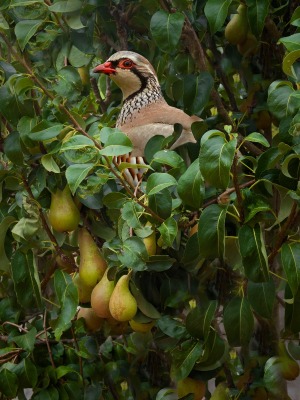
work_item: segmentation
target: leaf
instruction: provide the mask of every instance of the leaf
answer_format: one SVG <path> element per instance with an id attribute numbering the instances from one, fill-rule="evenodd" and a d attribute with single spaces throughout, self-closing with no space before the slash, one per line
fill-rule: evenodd
<path id="1" fill-rule="evenodd" d="M 132 236 L 125 240 L 122 245 L 120 251 L 117 256 L 120 261 L 125 267 L 130 268 L 137 271 L 141 271 L 146 270 L 146 266 L 145 262 L 148 258 L 148 253 L 144 244 L 142 240 L 138 237 Z"/>
<path id="2" fill-rule="evenodd" d="M 300 290 L 293 294 L 289 285 L 290 284 L 286 284 L 284 296 L 285 299 L 289 299 L 293 298 L 293 300 L 291 304 L 287 301 L 286 300 L 285 309 L 285 329 L 293 333 L 298 334 L 300 330 L 300 315 L 299 311 L 300 307 Z"/>
<path id="3" fill-rule="evenodd" d="M 172 197 L 168 189 L 164 189 L 159 192 L 149 196 L 148 197 L 149 206 L 153 212 L 154 212 L 161 217 L 161 218 L 166 219 L 171 216 L 172 208 Z"/>
<path id="4" fill-rule="evenodd" d="M 286 47 L 287 51 L 291 52 L 295 51 L 300 50 L 300 33 L 296 33 L 287 37 L 283 37 L 279 39 L 279 42 L 284 44 L 283 45 Z"/>
<path id="5" fill-rule="evenodd" d="M 149 258 L 146 263 L 147 267 L 147 270 L 160 272 L 165 271 L 171 268 L 175 261 L 175 259 L 171 258 L 167 255 L 160 254 L 162 255 L 157 255 L 149 256 Z"/>
<path id="6" fill-rule="evenodd" d="M 229 7 L 232 1 L 233 0 L 226 0 L 221 2 L 221 4 L 219 0 L 207 0 L 207 1 L 204 8 L 204 13 L 209 23 L 211 33 L 213 34 L 220 30 L 222 27 L 224 23 L 227 16 Z"/>
<path id="7" fill-rule="evenodd" d="M 26 351 L 28 352 L 32 352 L 35 344 L 37 331 L 35 327 L 32 327 L 27 333 L 17 336 L 13 336 L 11 340 L 11 341 L 15 342 L 18 346 L 22 348 Z"/>
<path id="8" fill-rule="evenodd" d="M 141 291 L 135 284 L 131 284 L 130 287 L 131 291 L 137 302 L 138 307 L 142 312 L 142 313 L 148 317 L 153 319 L 157 319 L 161 317 L 160 313 L 159 313 L 153 305 L 147 300 L 146 300 Z"/>
<path id="9" fill-rule="evenodd" d="M 201 355 L 203 348 L 201 343 L 197 340 L 193 339 L 189 339 L 182 343 L 173 350 L 171 352 L 172 361 L 170 374 L 172 378 L 176 381 L 186 378 L 190 373 L 194 367 L 195 364 Z"/>
<path id="10" fill-rule="evenodd" d="M 206 340 L 208 336 L 210 331 L 210 327 L 217 307 L 217 301 L 213 300 L 206 304 L 202 304 L 198 305 L 188 313 L 186 320 L 186 326 L 187 330 L 192 336 L 197 338 Z"/>
<path id="11" fill-rule="evenodd" d="M 300 47 L 299 50 L 296 50 L 289 53 L 284 57 L 282 66 L 283 68 L 283 72 L 287 75 L 297 80 L 297 78 L 298 78 L 293 66 L 295 62 L 299 60 L 300 58 Z"/>
<path id="12" fill-rule="evenodd" d="M 11 132 L 6 138 L 4 142 L 4 146 L 3 148 L 6 155 L 14 164 L 22 166 L 24 163 L 24 159 L 21 146 L 19 133 L 15 131 L 16 132 Z"/>
<path id="13" fill-rule="evenodd" d="M 150 30 L 153 37 L 159 48 L 164 51 L 167 52 L 171 51 L 175 49 L 180 39 L 181 35 L 182 28 L 184 23 L 184 15 L 179 12 L 172 13 L 170 14 L 162 10 L 155 13 L 152 17 L 150 23 Z"/>
<path id="14" fill-rule="evenodd" d="M 9 25 L 6 20 L 3 14 L 3 13 L 0 12 L 0 30 L 7 30 L 9 29 Z"/>
<path id="15" fill-rule="evenodd" d="M 88 163 L 84 164 L 74 164 L 69 166 L 66 170 L 66 178 L 68 182 L 68 184 L 73 195 L 74 195 L 81 182 L 83 181 L 94 167 L 94 164 Z"/>
<path id="16" fill-rule="evenodd" d="M 177 188 L 178 194 L 185 204 L 195 209 L 199 209 L 202 205 L 205 191 L 204 182 L 199 166 L 199 161 L 197 158 L 189 167 L 185 173 L 179 178 Z"/>
<path id="17" fill-rule="evenodd" d="M 152 173 L 149 177 L 147 181 L 146 189 L 146 193 L 150 196 L 155 194 L 161 191 L 166 188 L 177 185 L 177 182 L 175 178 L 169 174 L 165 173 Z"/>
<path id="18" fill-rule="evenodd" d="M 239 245 L 246 277 L 254 282 L 260 282 L 269 281 L 269 275 L 267 254 L 266 252 L 265 245 L 260 225 L 258 224 L 252 227 L 245 225 L 240 228 L 238 236 L 239 240 Z"/>
<path id="19" fill-rule="evenodd" d="M 5 368 L 5 363 L 4 365 L 0 371 L 0 393 L 9 398 L 13 398 L 16 397 L 18 390 L 18 378 L 16 374 Z"/>
<path id="20" fill-rule="evenodd" d="M 117 156 L 126 154 L 131 152 L 133 148 L 132 144 L 129 138 L 123 133 L 119 131 L 113 130 L 111 128 L 111 131 L 105 141 L 105 147 L 98 152 L 102 155 L 109 156 Z M 102 129 L 101 132 L 101 139 L 102 141 L 104 135 L 103 133 L 104 129 Z"/>
<path id="21" fill-rule="evenodd" d="M 168 150 L 161 150 L 154 154 L 154 156 L 152 162 L 155 162 L 172 167 L 172 170 L 168 173 L 172 173 L 173 169 L 177 170 L 182 173 L 184 172 L 186 168 L 185 165 L 184 161 L 181 156 L 174 151 Z"/>
<path id="22" fill-rule="evenodd" d="M 66 0 L 64 1 L 58 1 L 48 7 L 50 11 L 54 12 L 63 13 L 68 13 L 80 10 L 82 6 L 82 2 L 79 0 Z"/>
<path id="23" fill-rule="evenodd" d="M 247 293 L 249 302 L 254 311 L 259 315 L 264 318 L 268 318 L 268 319 L 272 318 L 273 313 L 273 309 L 275 302 L 276 294 L 274 280 L 270 280 L 267 282 L 260 282 L 256 283 L 248 280 L 248 288 Z"/>
<path id="24" fill-rule="evenodd" d="M 133 201 L 127 201 L 123 206 L 121 210 L 121 214 L 123 219 L 125 220 L 130 227 L 135 228 L 140 228 L 143 226 L 142 225 L 139 219 L 142 215 L 143 211 L 143 207 L 137 203 Z"/>
<path id="25" fill-rule="evenodd" d="M 255 36 L 260 37 L 265 23 L 265 20 L 268 14 L 270 5 L 270 0 L 246 0 L 246 3 L 248 7 L 247 16 L 248 14 L 248 19 L 251 29 L 251 30 Z"/>
<path id="26" fill-rule="evenodd" d="M 230 176 L 230 172 L 235 152 L 237 142 L 235 138 L 228 142 L 219 131 L 210 131 L 202 137 L 199 159 L 200 170 L 205 180 L 214 186 L 221 189 L 225 189 L 228 187 Z"/>
<path id="27" fill-rule="evenodd" d="M 77 310 L 78 302 L 78 292 L 77 288 L 72 280 L 71 276 L 61 270 L 56 270 L 54 274 L 54 285 L 57 301 L 59 305 L 58 311 L 58 315 L 57 319 L 52 322 L 52 327 L 53 325 L 56 340 L 59 340 L 63 332 L 70 328 L 72 319 L 73 319 Z"/>
<path id="28" fill-rule="evenodd" d="M 244 139 L 244 141 L 247 141 L 259 143 L 264 146 L 266 147 L 270 147 L 270 145 L 268 141 L 261 133 L 257 132 L 252 132 L 251 134 L 247 135 Z"/>
<path id="29" fill-rule="evenodd" d="M 201 113 L 203 109 L 206 105 L 210 98 L 210 94 L 213 87 L 214 82 L 213 78 L 209 72 L 203 71 L 196 76 L 194 75 L 186 75 L 183 80 L 184 88 L 183 86 L 184 91 L 183 96 L 184 107 L 191 113 Z M 182 98 L 182 95 L 179 97 Z"/>
<path id="30" fill-rule="evenodd" d="M 170 217 L 162 223 L 158 229 L 161 235 L 162 245 L 163 248 L 170 247 L 172 246 L 177 234 L 178 230 L 178 228 L 177 223 L 173 217 Z"/>
<path id="31" fill-rule="evenodd" d="M 18 22 L 15 26 L 15 33 L 20 47 L 23 52 L 25 48 L 25 47 L 31 38 L 32 37 L 34 36 L 38 29 L 44 21 L 45 20 L 40 20 L 36 19 L 38 20 L 23 20 Z"/>
<path id="32" fill-rule="evenodd" d="M 224 258 L 225 246 L 225 222 L 227 207 L 219 205 L 213 204 L 204 209 L 200 217 L 198 225 L 198 235 L 200 256 L 203 258 L 209 258 L 213 259 L 219 257 L 222 259 Z"/>
<path id="33" fill-rule="evenodd" d="M 64 127 L 64 125 L 60 124 L 51 124 L 43 122 L 36 125 L 35 125 L 29 135 L 28 135 L 31 140 L 40 141 L 48 140 L 58 136 Z"/>
<path id="34" fill-rule="evenodd" d="M 60 173 L 60 169 L 51 154 L 46 154 L 42 156 L 41 161 L 41 162 L 44 167 L 48 172 L 59 173 Z"/>
<path id="35" fill-rule="evenodd" d="M 172 338 L 174 338 L 181 339 L 187 332 L 185 326 L 179 321 L 175 319 L 168 315 L 165 315 L 159 319 L 156 324 L 157 327 L 166 335 Z"/>
<path id="36" fill-rule="evenodd" d="M 75 135 L 68 139 L 69 140 L 64 141 L 60 149 L 60 152 L 65 152 L 63 151 L 72 150 L 81 149 L 85 147 L 94 147 L 94 142 L 89 138 L 85 136 L 81 135 Z"/>
<path id="37" fill-rule="evenodd" d="M 295 242 L 293 243 L 284 243 L 281 250 L 281 262 L 288 282 L 294 297 L 297 292 L 300 286 L 300 243 Z"/>
<path id="38" fill-rule="evenodd" d="M 225 308 L 224 313 L 224 318 L 223 320 L 226 333 L 229 342 L 231 346 L 239 346 L 248 345 L 252 335 L 254 328 L 254 318 L 252 312 L 250 308 L 249 301 L 244 297 L 236 297 L 231 299 Z"/>
<path id="39" fill-rule="evenodd" d="M 270 112 L 279 120 L 289 115 L 294 115 L 298 110 L 291 101 L 291 97 L 295 92 L 292 86 L 287 82 L 282 81 L 280 82 L 274 82 L 270 86 L 268 92 L 268 99 L 267 101 Z"/>
<path id="40" fill-rule="evenodd" d="M 23 253 L 19 248 L 13 255 L 11 262 L 11 271 L 14 287 L 18 302 L 22 308 L 37 307 L 35 306 L 41 307 L 42 303 L 40 283 L 37 268 L 32 251 L 29 249 L 27 253 Z M 23 289 L 26 288 L 26 291 Z"/>
<path id="41" fill-rule="evenodd" d="M 36 367 L 32 362 L 29 357 L 27 357 L 17 364 L 14 370 L 18 377 L 20 387 L 25 388 L 32 388 L 36 386 L 38 378 L 37 368 Z"/>
<path id="42" fill-rule="evenodd" d="M 5 239 L 7 232 L 7 231 L 12 223 L 15 222 L 15 218 L 11 216 L 4 217 L 0 224 L 0 270 L 6 272 L 7 274 L 10 270 L 10 262 L 6 254 L 5 247 Z"/>
<path id="43" fill-rule="evenodd" d="M 204 350 L 199 360 L 196 365 L 196 369 L 199 371 L 210 371 L 214 370 L 222 365 L 222 361 L 227 352 L 226 351 L 226 347 L 225 343 L 217 333 L 214 329 L 210 329 L 209 334 L 204 344 Z"/>

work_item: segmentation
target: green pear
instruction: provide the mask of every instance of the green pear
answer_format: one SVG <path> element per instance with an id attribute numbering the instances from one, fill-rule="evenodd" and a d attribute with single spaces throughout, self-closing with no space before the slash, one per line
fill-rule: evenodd
<path id="1" fill-rule="evenodd" d="M 77 288 L 78 292 L 78 296 L 80 304 L 81 303 L 86 303 L 90 302 L 91 297 L 91 293 L 93 289 L 94 288 L 85 284 L 82 281 L 79 274 L 77 272 L 73 277 L 73 282 Z"/>
<path id="2" fill-rule="evenodd" d="M 196 380 L 192 378 L 188 377 L 185 378 L 177 382 L 177 389 L 178 397 L 180 398 L 188 395 L 189 394 L 194 394 L 194 400 L 202 400 L 205 395 L 206 389 L 206 383 L 203 381 Z"/>
<path id="3" fill-rule="evenodd" d="M 247 6 L 243 5 L 245 4 L 240 4 L 237 10 L 237 14 L 234 15 L 227 25 L 224 32 L 225 36 L 226 39 L 232 44 L 236 45 L 246 40 L 248 29 L 247 10 Z"/>
<path id="4" fill-rule="evenodd" d="M 280 341 L 278 344 L 278 352 L 279 356 L 278 359 L 280 370 L 284 379 L 289 380 L 294 380 L 299 376 L 300 370 L 299 365 L 296 360 L 293 359 L 288 352 L 284 343 L 284 342 Z"/>
<path id="5" fill-rule="evenodd" d="M 80 228 L 78 234 L 78 241 L 80 253 L 79 275 L 83 283 L 88 286 L 93 287 L 100 281 L 107 267 L 107 264 L 99 250 L 99 249 L 89 232 L 84 228 Z"/>
<path id="6" fill-rule="evenodd" d="M 108 270 L 107 268 L 102 278 L 96 285 L 93 290 L 91 296 L 91 307 L 99 317 L 106 318 L 110 318 L 111 316 L 109 309 L 109 301 L 115 286 L 114 281 L 110 281 L 107 276 Z"/>
<path id="7" fill-rule="evenodd" d="M 129 290 L 130 272 L 129 274 L 121 276 L 116 285 L 110 298 L 109 305 L 109 309 L 112 316 L 115 320 L 120 321 L 128 321 L 132 319 L 135 315 L 137 311 L 137 304 L 136 300 Z"/>
<path id="8" fill-rule="evenodd" d="M 68 185 L 67 184 L 63 190 L 57 189 L 51 196 L 51 202 L 49 212 L 49 222 L 53 229 L 59 232 L 72 231 L 76 229 L 80 221 L 80 213 L 74 202 Z"/>

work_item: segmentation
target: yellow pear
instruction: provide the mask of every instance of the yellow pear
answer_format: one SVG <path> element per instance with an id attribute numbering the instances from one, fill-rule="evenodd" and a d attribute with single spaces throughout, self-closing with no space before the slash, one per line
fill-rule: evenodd
<path id="1" fill-rule="evenodd" d="M 82 281 L 78 273 L 76 273 L 73 278 L 73 282 L 77 288 L 78 292 L 78 296 L 80 304 L 81 303 L 86 303 L 90 302 L 91 297 L 91 293 L 93 289 L 93 287 L 85 284 Z"/>
<path id="2" fill-rule="evenodd" d="M 255 54 L 257 52 L 259 43 L 257 39 L 252 32 L 248 32 L 245 40 L 239 43 L 238 42 L 237 48 L 240 53 L 246 57 L 247 56 L 251 56 Z"/>
<path id="3" fill-rule="evenodd" d="M 80 257 L 79 274 L 82 281 L 85 285 L 93 287 L 100 281 L 107 267 L 106 261 L 105 261 L 96 244 L 89 232 L 85 228 L 81 228 L 78 233 L 78 241 L 80 253 Z"/>
<path id="4" fill-rule="evenodd" d="M 218 385 L 215 389 L 211 397 L 211 400 L 230 400 L 230 395 L 228 394 L 228 390 L 226 384 L 222 382 L 218 384 Z"/>
<path id="5" fill-rule="evenodd" d="M 278 346 L 278 352 L 279 356 L 278 358 L 280 371 L 285 380 L 294 380 L 299 376 L 300 368 L 299 370 L 299 365 L 296 360 L 293 359 L 289 354 L 285 346 L 284 342 L 279 341 Z"/>
<path id="6" fill-rule="evenodd" d="M 150 222 L 148 222 L 147 221 L 146 226 L 151 226 L 152 228 L 152 232 L 149 236 L 144 238 L 143 241 L 149 255 L 149 256 L 157 254 L 156 253 L 156 235 L 155 230 Z"/>
<path id="7" fill-rule="evenodd" d="M 127 275 L 123 275 L 118 281 L 114 289 L 109 302 L 109 306 L 110 312 L 113 318 L 118 321 L 128 321 L 132 319 L 135 315 L 137 311 L 137 304 L 136 300 L 129 290 L 130 273 Z"/>
<path id="8" fill-rule="evenodd" d="M 67 184 L 63 190 L 57 189 L 51 196 L 51 202 L 49 212 L 49 221 L 53 229 L 59 232 L 72 231 L 76 229 L 80 221 L 80 213 L 74 202 L 68 185 Z"/>
<path id="9" fill-rule="evenodd" d="M 202 400 L 205 395 L 206 390 L 206 386 L 205 382 L 193 379 L 194 378 L 187 377 L 177 382 L 177 389 L 178 397 L 180 398 L 185 396 L 189 394 L 194 394 L 194 400 Z"/>
<path id="10" fill-rule="evenodd" d="M 89 332 L 95 332 L 101 329 L 104 322 L 104 320 L 98 316 L 96 314 L 92 308 L 87 308 L 81 307 L 77 315 L 77 319 L 83 318 L 85 322 L 86 327 Z"/>
<path id="11" fill-rule="evenodd" d="M 109 301 L 115 286 L 114 281 L 110 281 L 107 276 L 108 269 L 106 269 L 102 278 L 96 285 L 93 290 L 91 296 L 91 306 L 95 312 L 99 317 L 106 318 L 110 318 L 111 316 L 109 309 Z"/>
<path id="12" fill-rule="evenodd" d="M 146 333 L 150 331 L 154 325 L 156 323 L 153 321 L 145 323 L 141 323 L 136 321 L 132 319 L 132 320 L 129 321 L 129 324 L 133 331 L 142 333 Z"/>
<path id="13" fill-rule="evenodd" d="M 232 44 L 236 45 L 246 40 L 247 33 L 248 31 L 247 8 L 244 4 L 240 4 L 237 10 L 237 14 L 234 15 L 227 25 L 224 32 L 225 36 L 226 39 Z"/>

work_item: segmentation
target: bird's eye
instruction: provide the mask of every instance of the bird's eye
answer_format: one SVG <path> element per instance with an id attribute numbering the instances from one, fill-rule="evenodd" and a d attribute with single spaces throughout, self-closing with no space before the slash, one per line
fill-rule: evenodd
<path id="1" fill-rule="evenodd" d="M 120 64 L 120 67 L 127 68 L 131 68 L 133 65 L 133 61 L 129 59 L 127 59 L 123 60 Z"/>

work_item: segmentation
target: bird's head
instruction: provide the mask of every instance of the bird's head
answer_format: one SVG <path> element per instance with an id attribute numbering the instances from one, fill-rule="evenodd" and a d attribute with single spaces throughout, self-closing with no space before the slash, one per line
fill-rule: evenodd
<path id="1" fill-rule="evenodd" d="M 109 76 L 121 89 L 123 93 L 123 99 L 125 100 L 130 96 L 144 89 L 147 85 L 149 79 L 153 80 L 159 87 L 159 85 L 156 73 L 153 67 L 146 58 L 137 53 L 129 51 L 120 51 L 115 53 L 105 62 L 97 66 L 93 71 L 97 73 L 103 73 Z"/>

